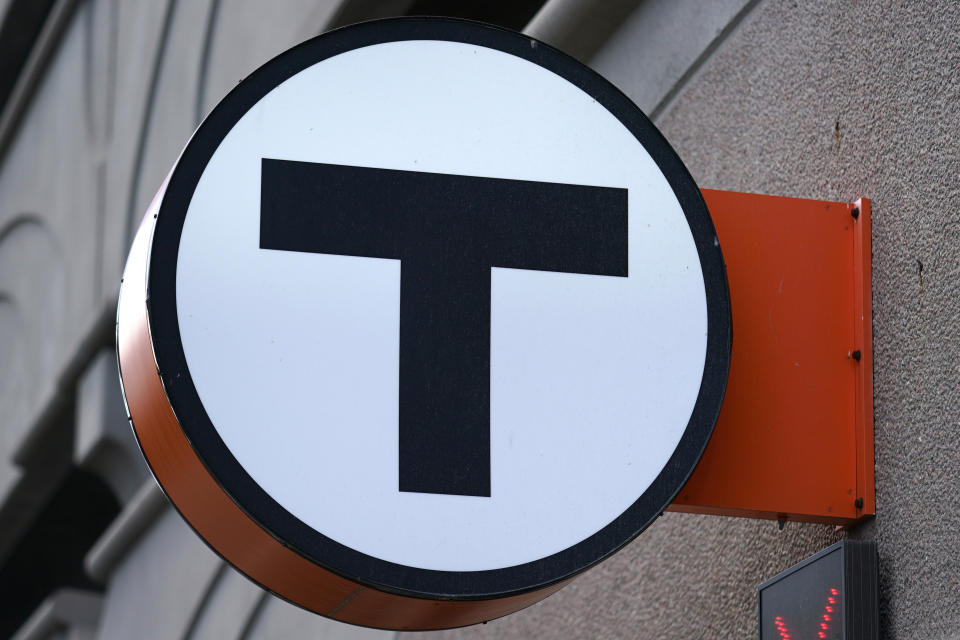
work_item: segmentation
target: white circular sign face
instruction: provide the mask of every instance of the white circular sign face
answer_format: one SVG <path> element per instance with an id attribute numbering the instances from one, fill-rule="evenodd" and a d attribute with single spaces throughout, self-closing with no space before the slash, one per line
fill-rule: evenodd
<path id="1" fill-rule="evenodd" d="M 718 352 L 728 359 L 729 319 L 720 255 L 695 186 L 653 127 L 609 85 L 544 45 L 491 29 L 490 42 L 415 37 L 367 41 L 318 56 L 290 51 L 285 69 L 246 83 L 224 101 L 188 148 L 173 176 L 155 236 L 151 284 L 153 342 L 173 344 L 174 356 L 157 355 L 165 380 L 187 379 L 181 401 L 175 380 L 166 384 L 185 431 L 212 472 L 239 504 L 283 539 L 284 527 L 301 532 L 291 544 L 315 558 L 322 543 L 382 568 L 384 563 L 437 572 L 481 572 L 554 563 L 558 574 L 586 567 L 640 532 L 679 490 L 707 441 L 722 393 L 727 360 L 712 365 L 724 375 L 709 379 L 710 332 L 720 332 Z M 318 560 L 345 571 L 335 554 Z M 159 312 L 154 290 L 171 310 Z M 697 438 L 680 446 L 694 426 Z"/>

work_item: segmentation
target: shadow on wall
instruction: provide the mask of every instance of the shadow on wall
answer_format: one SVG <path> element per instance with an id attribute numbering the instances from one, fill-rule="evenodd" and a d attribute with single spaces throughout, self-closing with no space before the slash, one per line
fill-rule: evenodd
<path id="1" fill-rule="evenodd" d="M 96 476 L 76 468 L 69 472 L 56 492 L 21 538 L 0 571 L 0 638 L 9 638 L 54 590 L 64 587 L 72 587 L 87 590 L 99 589 L 84 572 L 82 561 L 85 554 L 119 512 L 119 504 L 107 485 Z"/>

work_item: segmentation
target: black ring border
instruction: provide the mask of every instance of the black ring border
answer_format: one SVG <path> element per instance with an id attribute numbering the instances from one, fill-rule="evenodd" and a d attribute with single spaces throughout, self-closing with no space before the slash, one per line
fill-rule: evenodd
<path id="1" fill-rule="evenodd" d="M 150 249 L 147 282 L 147 318 L 159 374 L 173 411 L 187 439 L 213 478 L 246 514 L 280 542 L 318 566 L 365 586 L 400 595 L 437 600 L 489 600 L 535 591 L 577 575 L 612 555 L 646 529 L 665 509 L 686 483 L 707 445 L 720 410 L 729 371 L 732 330 L 728 284 L 721 249 L 700 190 L 672 147 L 636 105 L 613 85 L 584 64 L 546 44 L 519 33 L 488 24 L 451 18 L 403 17 L 366 22 L 323 33 L 276 56 L 245 78 L 219 103 L 197 129 L 172 170 L 157 217 Z M 272 89 L 309 66 L 348 51 L 377 44 L 412 40 L 452 41 L 489 48 L 520 57 L 557 74 L 597 100 L 633 134 L 657 164 L 681 204 L 697 248 L 706 290 L 708 331 L 705 367 L 698 397 L 683 436 L 661 472 L 639 498 L 619 516 L 595 534 L 560 552 L 522 565 L 484 571 L 440 571 L 405 566 L 360 553 L 317 532 L 284 509 L 257 484 L 231 454 L 208 417 L 192 381 L 181 342 L 176 304 L 176 272 L 181 230 L 197 182 L 222 141 L 239 119 Z"/>

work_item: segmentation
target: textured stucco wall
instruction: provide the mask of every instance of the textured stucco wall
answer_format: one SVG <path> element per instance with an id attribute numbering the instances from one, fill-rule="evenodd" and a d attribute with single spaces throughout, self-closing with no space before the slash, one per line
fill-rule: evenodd
<path id="1" fill-rule="evenodd" d="M 757 4 L 667 104 L 657 122 L 701 186 L 843 201 L 862 196 L 873 198 L 873 251 L 877 518 L 848 535 L 877 540 L 880 557 L 882 638 L 929 640 L 960 637 L 960 456 L 957 445 L 960 423 L 960 163 L 960 4 L 952 1 L 907 3 L 837 1 L 810 3 L 769 0 Z M 756 638 L 755 585 L 843 535 L 823 526 L 789 524 L 780 532 L 774 523 L 669 513 L 622 552 L 543 603 L 498 622 L 432 637 L 490 638 Z M 617 82 L 639 81 L 635 69 L 630 77 L 610 78 Z M 642 94 L 636 87 L 622 86 L 627 93 Z"/>

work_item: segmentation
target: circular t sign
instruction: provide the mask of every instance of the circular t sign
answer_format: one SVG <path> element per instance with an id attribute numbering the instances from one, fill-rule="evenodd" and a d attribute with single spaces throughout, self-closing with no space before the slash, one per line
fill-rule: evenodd
<path id="1" fill-rule="evenodd" d="M 148 213 L 130 254 L 117 320 L 121 376 L 134 429 L 155 476 L 181 514 L 218 553 L 263 587 L 324 616 L 368 626 L 403 629 L 441 628 L 475 623 L 510 613 L 548 595 L 634 538 L 670 503 L 696 465 L 714 426 L 725 386 L 731 339 L 728 295 L 721 253 L 700 192 L 671 148 L 637 107 L 605 80 L 572 58 L 519 34 L 476 23 L 418 18 L 367 23 L 322 35 L 282 54 L 241 82 L 197 129 Z"/>

